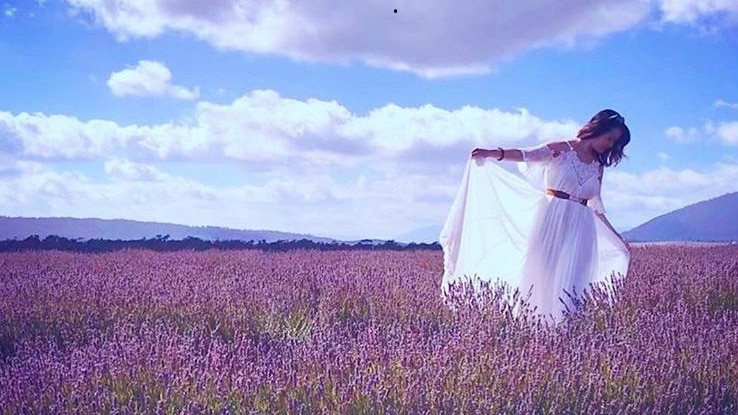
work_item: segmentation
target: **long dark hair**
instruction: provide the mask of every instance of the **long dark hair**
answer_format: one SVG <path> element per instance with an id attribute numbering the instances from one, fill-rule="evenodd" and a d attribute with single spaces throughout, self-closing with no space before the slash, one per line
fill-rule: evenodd
<path id="1" fill-rule="evenodd" d="M 587 124 L 578 131 L 577 138 L 584 140 L 595 138 L 611 130 L 616 128 L 620 129 L 622 133 L 620 137 L 607 151 L 597 154 L 597 159 L 602 166 L 606 166 L 617 165 L 625 155 L 623 151 L 625 146 L 630 142 L 630 130 L 626 125 L 623 117 L 617 112 L 611 109 L 604 109 L 593 116 Z"/>

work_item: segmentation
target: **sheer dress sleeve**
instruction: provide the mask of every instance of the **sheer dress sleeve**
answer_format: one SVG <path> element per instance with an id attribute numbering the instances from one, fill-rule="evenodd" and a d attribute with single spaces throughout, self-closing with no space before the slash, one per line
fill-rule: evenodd
<path id="1" fill-rule="evenodd" d="M 588 201 L 588 205 L 597 213 L 603 214 L 607 212 L 606 211 L 603 205 L 603 203 L 600 195 L 598 194 L 592 198 Z"/>
<path id="2" fill-rule="evenodd" d="M 548 162 L 554 157 L 554 153 L 552 149 L 546 144 L 535 147 L 525 148 L 520 149 L 524 162 Z"/>
<path id="3" fill-rule="evenodd" d="M 546 187 L 546 174 L 551 162 L 558 154 L 549 147 L 548 143 L 533 147 L 519 148 L 523 159 L 517 166 L 519 171 L 528 183 L 540 191 L 545 191 Z"/>

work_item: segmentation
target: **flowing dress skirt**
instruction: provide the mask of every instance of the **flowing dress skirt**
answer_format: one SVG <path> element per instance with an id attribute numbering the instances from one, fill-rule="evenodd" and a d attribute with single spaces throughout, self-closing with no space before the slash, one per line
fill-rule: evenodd
<path id="1" fill-rule="evenodd" d="M 564 291 L 581 293 L 592 283 L 609 282 L 612 275 L 626 275 L 630 258 L 628 251 L 618 237 L 597 217 L 591 208 L 572 201 L 547 196 L 544 192 L 545 185 L 535 186 L 526 177 L 507 170 L 494 162 L 481 159 L 469 159 L 460 186 L 438 239 L 444 251 L 444 272 L 441 290 L 446 293 L 450 285 L 462 279 L 478 277 L 482 280 L 504 282 L 514 289 L 519 289 L 524 297 L 530 292 L 529 302 L 541 314 L 559 317 L 564 306 L 560 299 L 568 300 Z"/>

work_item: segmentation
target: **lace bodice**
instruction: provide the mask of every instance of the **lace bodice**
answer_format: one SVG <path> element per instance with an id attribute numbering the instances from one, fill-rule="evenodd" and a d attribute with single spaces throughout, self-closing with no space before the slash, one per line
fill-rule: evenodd
<path id="1" fill-rule="evenodd" d="M 554 151 L 547 145 L 521 150 L 525 162 L 532 163 L 544 163 L 546 168 L 545 181 L 547 187 L 564 191 L 576 197 L 590 199 L 589 206 L 596 211 L 601 213 L 605 212 L 600 195 L 602 168 L 596 159 L 590 163 L 584 163 L 569 143 L 569 148 L 563 151 Z"/>
<path id="2" fill-rule="evenodd" d="M 589 163 L 586 163 L 582 161 L 577 153 L 573 149 L 569 149 L 560 156 L 565 159 L 564 162 L 568 164 L 575 173 L 577 177 L 578 186 L 583 186 L 587 181 L 595 177 L 599 177 L 600 173 L 600 164 L 595 160 Z"/>

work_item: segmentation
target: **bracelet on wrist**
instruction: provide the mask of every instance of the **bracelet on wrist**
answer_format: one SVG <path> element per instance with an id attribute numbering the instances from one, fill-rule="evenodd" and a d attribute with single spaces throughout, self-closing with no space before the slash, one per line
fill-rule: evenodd
<path id="1" fill-rule="evenodd" d="M 503 160 L 504 156 L 504 149 L 503 149 L 500 147 L 498 147 L 499 153 L 500 151 L 500 156 L 496 159 L 499 161 Z"/>

